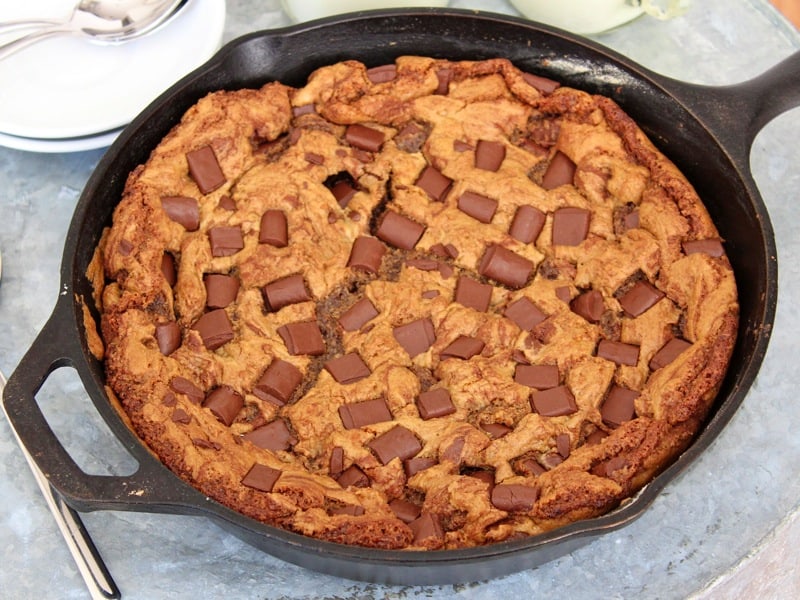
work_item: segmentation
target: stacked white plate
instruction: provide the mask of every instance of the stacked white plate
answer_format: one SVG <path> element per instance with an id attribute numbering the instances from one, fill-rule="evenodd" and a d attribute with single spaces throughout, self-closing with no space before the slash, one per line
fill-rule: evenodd
<path id="1" fill-rule="evenodd" d="M 63 36 L 46 39 L 0 61 L 0 146 L 38 152 L 70 152 L 105 147 L 111 144 L 124 127 L 154 99 L 176 81 L 206 61 L 220 47 L 225 19 L 225 0 L 189 0 L 169 22 L 151 35 L 119 45 L 101 45 L 77 36 Z M 36 2 L 0 2 L 0 22 L 31 18 L 51 18 L 70 14 L 76 0 L 40 0 Z M 0 37 L 0 44 L 20 36 L 18 32 Z"/>

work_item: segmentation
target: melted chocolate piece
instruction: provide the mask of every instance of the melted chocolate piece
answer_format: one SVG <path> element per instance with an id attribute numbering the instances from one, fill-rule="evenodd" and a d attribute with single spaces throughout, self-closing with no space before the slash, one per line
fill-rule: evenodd
<path id="1" fill-rule="evenodd" d="M 535 207 L 528 205 L 521 205 L 517 210 L 509 229 L 509 235 L 523 243 L 534 243 L 538 237 L 544 225 L 546 218 L 545 213 Z"/>
<path id="2" fill-rule="evenodd" d="M 457 358 L 467 360 L 478 354 L 483 350 L 485 343 L 480 339 L 473 337 L 464 335 L 460 335 L 454 341 L 441 351 L 440 356 L 442 360 L 449 358 Z"/>
<path id="3" fill-rule="evenodd" d="M 484 284 L 465 276 L 460 276 L 457 283 L 453 300 L 467 307 L 472 308 L 480 312 L 486 312 L 490 304 L 493 287 L 489 284 Z"/>
<path id="4" fill-rule="evenodd" d="M 176 196 L 167 196 L 161 198 L 161 205 L 163 210 L 171 220 L 181 225 L 188 231 L 195 231 L 199 228 L 200 220 L 199 204 L 196 199 L 188 197 Z"/>
<path id="5" fill-rule="evenodd" d="M 349 203 L 357 192 L 357 190 L 348 180 L 340 180 L 331 187 L 331 191 L 339 205 L 342 209 L 346 208 Z"/>
<path id="6" fill-rule="evenodd" d="M 558 365 L 517 365 L 514 378 L 515 382 L 536 389 L 541 390 L 553 388 L 559 385 L 560 378 Z"/>
<path id="7" fill-rule="evenodd" d="M 188 379 L 178 376 L 174 376 L 170 381 L 170 388 L 176 392 L 184 395 L 193 403 L 199 405 L 205 398 L 205 393 Z"/>
<path id="8" fill-rule="evenodd" d="M 344 448 L 337 446 L 332 449 L 329 461 L 329 474 L 333 477 L 335 477 L 342 473 L 344 469 Z"/>
<path id="9" fill-rule="evenodd" d="M 611 388 L 608 393 L 600 409 L 603 422 L 609 426 L 615 428 L 619 426 L 624 422 L 631 420 L 634 416 L 635 412 L 635 400 L 640 394 L 633 390 L 612 384 Z"/>
<path id="10" fill-rule="evenodd" d="M 220 422 L 229 427 L 233 422 L 244 405 L 244 401 L 243 397 L 229 386 L 223 385 L 212 390 L 206 397 L 203 403 L 203 407 L 208 408 Z"/>
<path id="11" fill-rule="evenodd" d="M 562 385 L 557 387 L 546 390 L 532 392 L 530 400 L 532 409 L 537 413 L 546 417 L 552 417 L 568 415 L 577 412 L 578 408 L 573 395 L 567 387 Z"/>
<path id="12" fill-rule="evenodd" d="M 369 368 L 357 352 L 352 352 L 324 362 L 324 367 L 334 378 L 338 383 L 345 384 L 351 384 L 356 382 L 369 376 L 371 372 Z"/>
<path id="13" fill-rule="evenodd" d="M 684 252 L 688 255 L 696 253 L 703 253 L 713 257 L 721 257 L 725 254 L 721 239 L 708 239 L 689 241 L 685 241 L 682 245 Z"/>
<path id="14" fill-rule="evenodd" d="M 366 74 L 367 78 L 374 84 L 384 83 L 389 82 L 395 79 L 397 75 L 397 68 L 395 64 L 387 64 L 378 66 L 367 69 Z"/>
<path id="15" fill-rule="evenodd" d="M 512 431 L 514 429 L 502 423 L 484 423 L 479 426 L 484 431 L 493 439 L 498 439 L 503 437 Z"/>
<path id="16" fill-rule="evenodd" d="M 276 358 L 270 364 L 254 387 L 253 392 L 255 396 L 278 406 L 282 406 L 290 400 L 294 392 L 303 380 L 303 374 L 294 364 Z"/>
<path id="17" fill-rule="evenodd" d="M 278 328 L 277 331 L 282 338 L 290 354 L 295 355 L 308 355 L 315 356 L 322 355 L 325 350 L 325 344 L 318 324 L 315 320 L 289 323 Z"/>
<path id="18" fill-rule="evenodd" d="M 346 429 L 354 429 L 381 422 L 391 421 L 393 418 L 385 399 L 381 397 L 376 399 L 341 405 L 338 411 L 343 424 Z"/>
<path id="19" fill-rule="evenodd" d="M 493 199 L 471 191 L 465 191 L 459 198 L 457 202 L 457 208 L 468 215 L 483 223 L 490 224 L 498 206 L 498 202 Z"/>
<path id="20" fill-rule="evenodd" d="M 374 305 L 368 298 L 364 297 L 354 304 L 340 316 L 339 323 L 345 331 L 357 331 L 368 322 L 377 316 L 379 312 Z"/>
<path id="21" fill-rule="evenodd" d="M 565 207 L 556 210 L 553 216 L 552 245 L 576 246 L 585 240 L 588 234 L 591 217 L 591 212 L 585 209 L 574 207 Z"/>
<path id="22" fill-rule="evenodd" d="M 186 154 L 190 175 L 195 182 L 202 193 L 207 194 L 222 186 L 226 180 L 213 149 L 209 146 L 205 146 Z"/>
<path id="23" fill-rule="evenodd" d="M 534 327 L 545 320 L 547 317 L 528 297 L 522 297 L 515 301 L 506 308 L 503 315 L 511 320 L 521 329 L 525 331 L 529 331 Z"/>
<path id="24" fill-rule="evenodd" d="M 382 464 L 386 465 L 395 458 L 402 460 L 410 459 L 422 450 L 422 445 L 414 433 L 405 427 L 398 425 L 375 438 L 366 444 L 376 455 Z"/>
<path id="25" fill-rule="evenodd" d="M 310 301 L 312 299 L 306 288 L 303 277 L 299 274 L 295 274 L 275 280 L 265 285 L 263 289 L 263 294 L 268 307 L 271 311 L 276 312 L 288 305 Z"/>
<path id="26" fill-rule="evenodd" d="M 408 478 L 419 472 L 427 469 L 437 464 L 437 461 L 428 457 L 417 457 L 404 461 L 404 469 L 405 473 Z"/>
<path id="27" fill-rule="evenodd" d="M 666 295 L 647 281 L 638 281 L 622 296 L 618 299 L 620 304 L 627 315 L 633 318 L 637 317 L 647 311 L 662 299 Z"/>
<path id="28" fill-rule="evenodd" d="M 571 310 L 591 323 L 595 324 L 599 322 L 605 310 L 604 300 L 602 294 L 596 290 L 591 290 L 578 296 L 570 302 L 570 306 Z"/>
<path id="29" fill-rule="evenodd" d="M 616 363 L 620 365 L 636 366 L 638 362 L 640 346 L 608 340 L 601 340 L 598 345 L 597 352 L 597 356 Z"/>
<path id="30" fill-rule="evenodd" d="M 387 249 L 380 241 L 372 237 L 361 236 L 354 241 L 348 261 L 347 266 L 355 269 L 364 270 L 373 274 L 377 274 L 380 268 L 382 259 Z"/>
<path id="31" fill-rule="evenodd" d="M 556 81 L 540 76 L 529 73 L 523 73 L 522 76 L 525 82 L 546 95 L 550 94 L 560 87 L 560 83 Z"/>
<path id="32" fill-rule="evenodd" d="M 240 283 L 238 278 L 234 276 L 219 274 L 206 274 L 204 277 L 204 284 L 206 291 L 206 305 L 210 308 L 225 308 L 236 299 L 240 287 Z"/>
<path id="33" fill-rule="evenodd" d="M 489 171 L 496 172 L 500 167 L 505 158 L 506 152 L 505 145 L 499 142 L 484 140 L 478 140 L 475 151 L 475 167 L 481 169 Z"/>
<path id="34" fill-rule="evenodd" d="M 263 214 L 260 222 L 259 243 L 265 243 L 280 248 L 288 246 L 288 222 L 284 211 L 275 209 L 269 209 Z"/>
<path id="35" fill-rule="evenodd" d="M 445 67 L 437 69 L 436 76 L 437 74 L 438 86 L 434 93 L 437 95 L 447 95 L 449 92 L 449 87 L 453 77 L 453 69 Z"/>
<path id="36" fill-rule="evenodd" d="M 236 226 L 218 226 L 208 229 L 208 236 L 211 247 L 212 256 L 217 257 L 231 256 L 237 253 L 244 248 L 244 243 L 241 228 Z"/>
<path id="37" fill-rule="evenodd" d="M 692 346 L 691 342 L 678 338 L 672 338 L 663 346 L 655 354 L 650 361 L 649 366 L 650 370 L 656 370 L 668 365 L 672 362 L 683 352 Z"/>
<path id="38" fill-rule="evenodd" d="M 431 166 L 426 166 L 414 184 L 421 188 L 429 197 L 432 201 L 443 201 L 452 186 L 453 180 L 443 174 L 438 170 Z"/>
<path id="39" fill-rule="evenodd" d="M 477 269 L 481 275 L 493 279 L 514 289 L 522 288 L 527 282 L 534 268 L 534 264 L 529 260 L 498 244 L 493 244 L 486 249 Z"/>
<path id="40" fill-rule="evenodd" d="M 422 318 L 394 328 L 393 333 L 396 340 L 409 355 L 412 359 L 418 355 L 427 351 L 436 340 L 434 326 L 430 318 Z"/>
<path id="41" fill-rule="evenodd" d="M 247 433 L 241 437 L 246 440 L 261 448 L 275 452 L 289 450 L 297 440 L 292 434 L 284 420 L 280 418 Z"/>
<path id="42" fill-rule="evenodd" d="M 354 487 L 364 488 L 370 486 L 370 482 L 368 476 L 356 465 L 351 465 L 338 476 L 337 481 L 343 488 Z"/>
<path id="43" fill-rule="evenodd" d="M 345 140 L 352 146 L 371 152 L 378 152 L 380 149 L 385 139 L 385 134 L 379 130 L 359 124 L 352 124 L 347 127 L 345 134 Z"/>
<path id="44" fill-rule="evenodd" d="M 213 351 L 232 340 L 234 336 L 232 325 L 228 316 L 224 309 L 217 309 L 208 312 L 203 315 L 196 321 L 192 327 L 200 334 L 204 344 L 209 351 Z"/>
<path id="45" fill-rule="evenodd" d="M 177 271 L 174 258 L 168 251 L 163 253 L 161 265 L 161 271 L 166 281 L 171 288 L 177 283 Z"/>
<path id="46" fill-rule="evenodd" d="M 551 190 L 566 184 L 573 184 L 576 167 L 575 163 L 561 151 L 556 151 L 543 176 L 542 183 L 542 187 L 547 190 Z"/>
<path id="47" fill-rule="evenodd" d="M 218 205 L 218 207 L 224 210 L 231 211 L 231 212 L 236 211 L 236 205 L 234 200 L 230 196 L 226 194 L 226 195 L 221 196 Z"/>
<path id="48" fill-rule="evenodd" d="M 424 420 L 446 416 L 457 412 L 447 388 L 436 388 L 427 391 L 421 392 L 417 398 L 416 403 L 420 417 Z"/>
<path id="49" fill-rule="evenodd" d="M 413 544 L 418 545 L 432 538 L 437 543 L 444 540 L 444 532 L 438 517 L 427 511 L 423 511 L 419 517 L 407 525 L 411 528 L 414 535 Z"/>
<path id="50" fill-rule="evenodd" d="M 413 249 L 421 237 L 425 229 L 424 226 L 411 219 L 393 211 L 387 211 L 384 216 L 376 232 L 376 236 L 380 239 L 401 249 L 409 250 Z"/>
<path id="51" fill-rule="evenodd" d="M 308 114 L 316 114 L 316 108 L 313 103 L 309 103 L 301 106 L 292 107 L 292 113 L 293 117 L 297 117 Z"/>
<path id="52" fill-rule="evenodd" d="M 413 503 L 399 498 L 397 498 L 389 502 L 389 506 L 398 518 L 407 524 L 412 522 L 420 516 L 421 511 L 420 507 Z"/>
<path id="53" fill-rule="evenodd" d="M 155 336 L 159 349 L 163 355 L 167 356 L 171 354 L 181 345 L 182 338 L 180 326 L 175 321 L 170 322 L 157 325 L 155 329 Z"/>
<path id="54" fill-rule="evenodd" d="M 491 493 L 491 501 L 494 506 L 500 510 L 508 512 L 526 512 L 532 509 L 539 496 L 539 490 L 535 487 L 519 484 L 499 484 L 494 486 Z"/>
<path id="55" fill-rule="evenodd" d="M 571 442 L 569 433 L 560 433 L 556 438 L 556 447 L 559 454 L 562 458 L 566 460 L 569 456 L 571 452 Z"/>
<path id="56" fill-rule="evenodd" d="M 264 492 L 271 492 L 282 472 L 280 470 L 256 463 L 251 468 L 242 480 L 242 484 L 248 487 Z"/>
<path id="57" fill-rule="evenodd" d="M 172 412 L 171 419 L 174 422 L 186 425 L 190 424 L 192 417 L 184 410 L 180 408 L 174 408 L 176 409 Z"/>

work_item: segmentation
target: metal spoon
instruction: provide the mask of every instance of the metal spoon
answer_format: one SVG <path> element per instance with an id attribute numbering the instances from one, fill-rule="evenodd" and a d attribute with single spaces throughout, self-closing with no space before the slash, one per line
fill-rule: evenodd
<path id="1" fill-rule="evenodd" d="M 0 60 L 41 40 L 57 35 L 78 35 L 87 37 L 92 41 L 108 44 L 120 43 L 149 34 L 170 18 L 188 0 L 80 0 L 67 20 L 35 20 L 0 23 L 0 32 L 38 27 L 38 30 L 0 46 Z"/>

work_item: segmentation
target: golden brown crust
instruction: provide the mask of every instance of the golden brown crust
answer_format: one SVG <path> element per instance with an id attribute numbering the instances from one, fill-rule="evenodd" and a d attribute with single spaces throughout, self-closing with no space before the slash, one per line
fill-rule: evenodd
<path id="1" fill-rule="evenodd" d="M 354 60 L 319 69 L 300 90 L 272 83 L 258 90 L 213 93 L 195 105 L 130 178 L 110 229 L 103 237 L 91 276 L 96 285 L 109 387 L 140 437 L 175 473 L 214 499 L 258 520 L 320 539 L 369 547 L 426 549 L 468 547 L 534 534 L 607 512 L 641 488 L 692 442 L 723 379 L 739 326 L 736 285 L 713 223 L 690 184 L 612 100 L 565 88 L 549 89 L 503 60 L 453 62 L 404 56 L 379 75 Z M 231 303 L 212 307 L 204 275 L 227 275 L 237 283 Z M 210 149 L 223 176 L 212 185 L 196 173 L 187 153 Z M 360 237 L 380 251 L 372 268 L 351 264 L 351 252 Z M 543 219 L 532 240 L 514 229 L 525 210 Z M 420 397 L 438 390 L 450 396 L 432 417 Z M 286 222 L 287 240 L 264 234 L 266 216 Z M 419 177 L 430 166 L 450 188 L 442 194 Z M 497 166 L 476 165 L 477 155 L 492 160 L 480 147 L 503 148 Z M 221 227 L 238 232 L 230 252 L 213 237 Z M 331 361 L 344 357 L 360 361 L 355 372 L 337 373 Z M 563 229 L 569 213 L 587 221 L 581 234 Z M 343 325 L 357 301 L 372 306 L 350 326 Z M 288 331 L 298 323 L 317 332 L 315 343 Z M 295 279 L 288 301 L 269 286 Z M 286 378 L 263 384 L 273 363 L 283 367 Z M 207 329 L 198 323 L 212 312 L 224 323 Z M 662 347 L 677 341 L 681 351 L 664 360 Z M 637 290 L 653 300 L 644 308 L 633 298 Z M 346 199 L 333 186 L 343 181 L 351 188 Z M 366 140 L 355 135 L 351 125 L 367 126 Z M 709 244 L 699 253 L 686 249 L 697 241 Z M 412 232 L 389 223 L 398 216 Z M 621 409 L 609 408 L 622 389 Z M 527 381 L 546 372 L 549 383 Z M 553 175 L 560 160 L 567 174 Z M 366 405 L 382 417 L 360 412 Z"/>

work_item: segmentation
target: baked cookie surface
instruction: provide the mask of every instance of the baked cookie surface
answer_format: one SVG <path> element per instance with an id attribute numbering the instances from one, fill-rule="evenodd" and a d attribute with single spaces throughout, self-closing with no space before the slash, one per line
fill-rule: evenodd
<path id="1" fill-rule="evenodd" d="M 216 92 L 200 100 L 132 175 L 97 253 L 105 279 L 97 284 L 108 385 L 143 441 L 171 470 L 210 497 L 252 518 L 316 538 L 377 548 L 439 549 L 475 546 L 538 533 L 609 511 L 641 488 L 685 449 L 701 426 L 722 380 L 736 339 L 738 309 L 735 279 L 718 232 L 694 189 L 614 102 L 520 71 L 504 59 L 463 63 L 403 56 L 393 64 L 370 69 L 352 60 L 318 69 L 299 90 L 271 82 L 260 89 Z"/>

